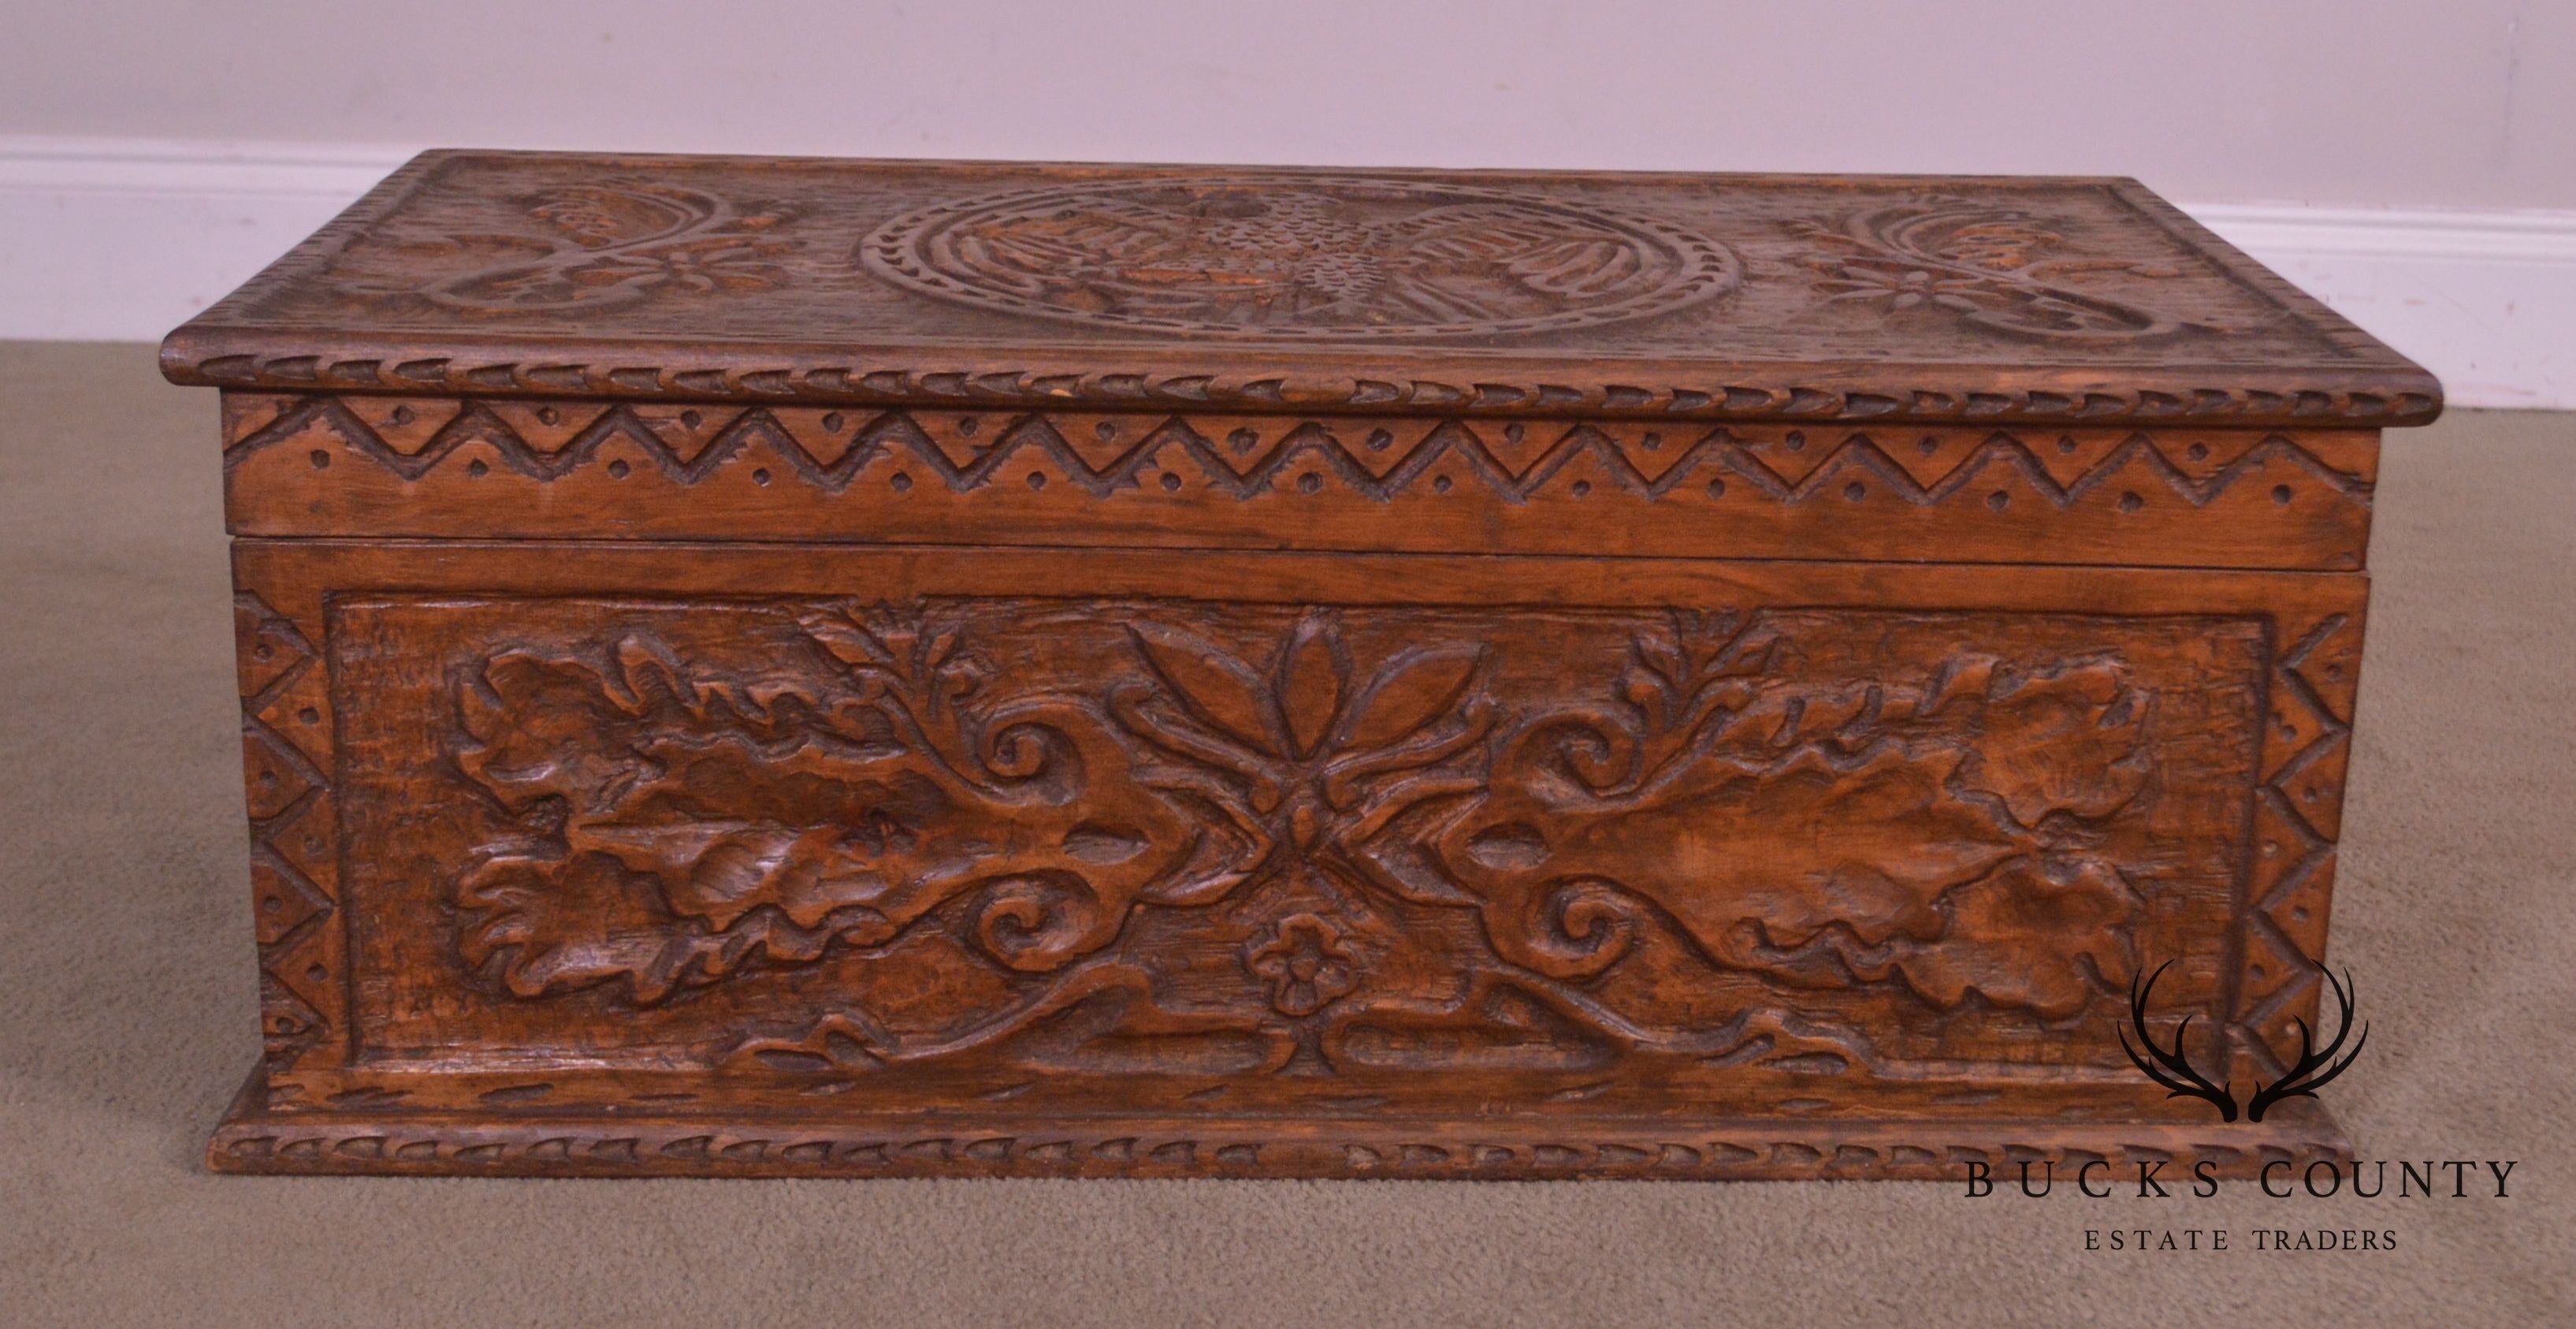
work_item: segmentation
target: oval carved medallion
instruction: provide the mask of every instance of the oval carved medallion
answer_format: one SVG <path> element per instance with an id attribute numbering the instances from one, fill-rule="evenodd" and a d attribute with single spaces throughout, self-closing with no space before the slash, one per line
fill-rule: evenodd
<path id="1" fill-rule="evenodd" d="M 925 207 L 892 220 L 863 242 L 860 256 L 871 271 L 925 294 L 1004 312 L 1134 329 L 1289 339 L 1334 339 L 1507 334 L 1580 327 L 1662 313 L 1727 293 L 1742 281 L 1738 260 L 1717 242 L 1661 220 L 1481 187 L 1358 177 L 1244 174 L 1185 180 L 1108 181 L 989 193 Z"/>

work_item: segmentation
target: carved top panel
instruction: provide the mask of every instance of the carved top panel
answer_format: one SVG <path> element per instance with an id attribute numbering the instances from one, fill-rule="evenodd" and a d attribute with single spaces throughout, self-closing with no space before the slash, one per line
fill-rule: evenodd
<path id="1" fill-rule="evenodd" d="M 2439 409 L 2432 378 L 2220 242 L 2131 181 L 2061 178 L 1956 179 L 1069 166 L 445 152 L 420 157 L 294 252 L 171 337 L 163 358 L 174 380 L 240 386 L 926 404 L 1178 406 L 1709 417 L 2417 422 Z"/>
<path id="2" fill-rule="evenodd" d="M 988 309 L 1102 327 L 1290 341 L 1395 340 L 1463 335 L 1500 336 L 1591 327 L 1648 317 L 1735 291 L 1742 277 L 1733 253 L 1706 235 L 1668 223 L 1523 191 L 1357 176 L 1245 174 L 1187 180 L 1111 180 L 1002 190 L 933 204 L 888 221 L 861 246 L 869 270 L 930 296 Z"/>

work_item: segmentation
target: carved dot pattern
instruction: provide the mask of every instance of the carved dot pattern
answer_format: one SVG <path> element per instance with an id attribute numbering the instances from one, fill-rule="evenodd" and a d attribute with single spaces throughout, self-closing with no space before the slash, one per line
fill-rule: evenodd
<path id="1" fill-rule="evenodd" d="M 2265 1074 L 2281 1070 L 2277 1050 L 2297 1045 L 2290 1023 L 2295 1016 L 2315 1026 L 2321 957 L 2305 938 L 2323 936 L 2315 927 L 2331 896 L 2343 772 L 2350 750 L 2352 688 L 2348 672 L 2334 661 L 2358 643 L 2358 622 L 2335 614 L 2300 631 L 2281 625 L 2286 647 L 2274 658 L 2271 689 L 2276 711 L 2264 749 L 2255 813 L 2261 833 L 2243 926 L 2246 955 L 2235 1019 L 2269 1060 Z"/>
<path id="2" fill-rule="evenodd" d="M 1786 451 L 1817 456 L 1814 462 L 1776 470 L 1756 434 L 1713 426 L 1667 460 L 1645 461 L 1643 444 L 1582 422 L 1566 426 L 1552 440 L 1463 420 L 1444 421 L 1390 463 L 1374 434 L 1355 434 L 1328 420 L 1294 420 L 1268 436 L 1240 427 L 1214 437 L 1192 428 L 1188 417 L 1168 417 L 1101 466 L 1070 440 L 1090 429 L 1060 429 L 1043 414 L 1008 419 L 990 441 L 951 452 L 909 413 L 886 411 L 856 429 L 852 446 L 827 446 L 779 413 L 756 407 L 684 427 L 704 443 L 680 446 L 638 408 L 605 404 L 560 447 L 539 448 L 490 407 L 464 401 L 447 427 L 411 452 L 395 449 L 340 397 L 287 398 L 278 414 L 227 451 L 228 467 L 315 428 L 338 435 L 360 456 L 415 481 L 473 443 L 493 449 L 499 466 L 472 455 L 463 468 L 476 478 L 500 471 L 547 482 L 599 461 L 601 453 L 640 450 L 647 465 L 680 484 L 702 483 L 749 449 L 774 455 L 786 470 L 757 469 L 838 494 L 879 467 L 894 490 L 907 490 L 922 466 L 956 493 L 979 489 L 1017 474 L 1031 491 L 1059 481 L 1096 499 L 1112 499 L 1154 483 L 1176 491 L 1192 469 L 1213 489 L 1247 500 L 1282 491 L 1315 494 L 1334 486 L 1370 500 L 1387 500 L 1422 486 L 1445 496 L 1462 473 L 1507 502 L 1522 502 L 1553 487 L 1580 497 L 1605 487 L 1653 501 L 1687 484 L 1715 499 L 1741 483 L 1780 503 L 1798 505 L 1826 495 L 1934 506 L 1971 493 L 1998 514 L 2015 495 L 1977 483 L 2009 480 L 2058 509 L 2125 477 L 2155 481 L 2195 507 L 2206 506 L 2270 463 L 2286 463 L 2313 479 L 2323 501 L 2369 506 L 2371 485 L 2330 466 L 2286 436 L 2269 435 L 2224 466 L 2195 475 L 2179 469 L 2150 435 L 2138 434 L 2061 480 L 2037 461 L 2042 450 L 2008 432 L 1992 432 L 1937 470 L 1903 465 L 1868 431 L 1858 429 L 1826 441 L 1793 431 L 1781 443 Z M 978 417 L 960 416 L 949 426 L 960 440 L 978 435 Z M 2273 484 L 2272 505 L 2286 508 L 2300 495 L 2291 485 Z M 625 457 L 612 455 L 604 469 L 621 480 L 633 471 Z"/>
<path id="3" fill-rule="evenodd" d="M 251 770 L 250 835 L 260 963 L 265 975 L 261 995 L 267 1066 L 273 1074 L 289 1069 L 309 1054 L 322 1055 L 335 1017 L 326 1013 L 336 995 L 329 981 L 337 934 L 330 921 L 337 912 L 335 866 L 328 841 L 314 829 L 330 825 L 334 792 L 325 773 L 331 766 L 327 734 L 310 734 L 321 726 L 327 677 L 318 650 L 295 624 L 250 595 L 236 598 L 236 636 L 251 667 L 243 670 L 242 733 Z M 290 718 L 323 746 L 312 752 L 280 731 Z"/>

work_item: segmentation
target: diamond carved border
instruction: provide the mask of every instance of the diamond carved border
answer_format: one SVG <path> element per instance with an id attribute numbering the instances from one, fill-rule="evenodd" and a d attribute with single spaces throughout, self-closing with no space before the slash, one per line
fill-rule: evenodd
<path id="1" fill-rule="evenodd" d="M 2246 1047 L 2268 1075 L 2282 1069 L 2281 1049 L 2296 1047 L 2296 1020 L 2315 1024 L 2361 656 L 2362 620 L 2358 614 L 2333 614 L 2309 621 L 2281 620 L 2274 625 L 2280 647 L 2273 663 L 2253 818 L 2252 869 L 2247 883 L 2243 916 L 2244 962 L 2237 984 L 2236 1017 Z"/>
<path id="2" fill-rule="evenodd" d="M 334 1031 L 344 1028 L 341 930 L 334 925 L 339 913 L 337 806 L 331 779 L 331 700 L 323 655 L 303 630 L 251 593 L 234 598 L 255 930 L 261 975 L 261 1019 L 267 1068 L 272 1077 L 326 1056 Z"/>

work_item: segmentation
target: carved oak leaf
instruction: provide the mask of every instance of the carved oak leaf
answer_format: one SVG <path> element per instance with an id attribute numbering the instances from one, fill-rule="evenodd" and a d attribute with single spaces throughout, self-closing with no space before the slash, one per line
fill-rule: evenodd
<path id="1" fill-rule="evenodd" d="M 689 973 L 721 973 L 733 967 L 727 941 L 685 926 L 659 899 L 655 882 L 624 871 L 611 859 L 598 858 L 568 860 L 507 856 L 483 863 L 459 880 L 457 901 L 481 917 L 459 934 L 459 953 L 470 967 L 495 970 L 503 987 L 522 998 L 623 980 L 630 999 L 645 1006 L 666 1000 Z M 737 934 L 731 945 L 761 944 L 751 934 Z"/>
<path id="2" fill-rule="evenodd" d="M 1620 686 L 1627 710 L 1570 710 L 1521 730 L 1496 757 L 1491 782 L 1440 823 L 1363 844 L 1362 855 L 1390 876 L 1452 880 L 1484 908 L 1498 954 L 1550 978 L 1580 978 L 1612 964 L 1648 928 L 1673 929 L 1712 963 L 1824 987 L 1901 973 L 1933 1002 L 1954 1007 L 1970 989 L 2053 1018 L 2083 1005 L 2098 976 L 2126 971 L 2116 931 L 2130 917 L 2129 893 L 2109 867 L 2059 847 L 2042 825 L 2057 815 L 2092 822 L 2123 808 L 2144 785 L 2146 703 L 2115 660 L 2086 659 L 2018 670 L 1991 656 L 1964 656 L 1921 684 L 1810 682 L 1738 674 L 1744 660 L 1778 661 L 1778 642 L 1749 628 L 1706 654 L 1642 641 Z M 2067 949 L 2035 944 L 1995 895 L 2008 863 L 2044 878 L 2060 923 L 2085 944 Z M 1429 856 L 1398 841 L 1430 837 Z"/>
<path id="3" fill-rule="evenodd" d="M 958 814 L 962 800 L 907 754 L 850 760 L 810 746 L 776 754 L 694 735 L 677 741 L 647 736 L 638 745 L 658 771 L 609 808 L 568 820 L 563 837 L 575 853 L 601 853 L 661 882 L 674 909 L 722 931 L 756 909 L 775 909 L 801 930 L 819 928 L 840 909 L 866 909 L 879 916 L 917 917 L 916 896 L 944 894 L 942 877 L 971 866 L 950 861 L 932 837 L 935 827 Z"/>
<path id="4" fill-rule="evenodd" d="M 628 978 L 636 1001 L 659 1001 L 677 983 L 710 981 L 754 958 L 809 963 L 835 944 L 877 946 L 957 901 L 964 935 L 1011 970 L 1049 971 L 1109 942 L 1136 900 L 1193 897 L 1240 879 L 1245 845 L 1202 826 L 1136 778 L 1124 749 L 1076 702 L 1040 699 L 963 714 L 953 641 L 932 633 L 905 647 L 938 690 L 885 687 L 864 700 L 831 695 L 834 678 L 698 681 L 659 647 L 629 638 L 607 671 L 581 659 L 504 652 L 461 689 L 460 713 L 469 740 L 458 761 L 468 775 L 551 831 L 543 850 L 497 855 L 460 879 L 459 900 L 476 912 L 463 941 L 470 964 L 499 963 L 514 990 Z M 615 935 L 599 935 L 600 918 L 621 919 Z"/>
<path id="5" fill-rule="evenodd" d="M 458 757 L 464 772 L 516 808 L 547 796 L 587 800 L 630 780 L 641 764 L 636 755 L 602 739 L 602 733 L 633 718 L 633 709 L 619 704 L 591 678 L 533 655 L 514 653 L 495 658 L 486 665 L 482 687 L 468 686 L 458 690 L 461 726 L 475 743 Z M 525 714 L 512 714 L 513 706 L 527 706 Z"/>
<path id="6" fill-rule="evenodd" d="M 655 643 L 631 635 L 615 643 L 606 669 L 572 656 L 508 650 L 488 660 L 481 675 L 458 688 L 459 719 L 470 742 L 457 756 L 464 772 L 516 808 L 544 798 L 563 798 L 577 807 L 599 807 L 619 799 L 651 764 L 644 754 L 620 738 L 641 726 L 702 727 L 740 732 L 760 742 L 798 741 L 816 725 L 862 745 L 874 738 L 865 715 L 843 710 L 825 718 L 813 696 L 786 679 L 756 678 L 686 682 L 676 661 Z"/>
<path id="7" fill-rule="evenodd" d="M 2124 932 L 2135 912 L 2134 895 L 2110 865 L 2089 861 L 2063 864 L 2053 872 L 2036 859 L 2022 858 L 1944 896 L 1950 924 L 1937 939 L 1897 948 L 1890 962 L 1912 987 L 1941 1008 L 1956 1008 L 1972 990 L 1999 1006 L 2028 1008 L 2043 1019 L 2064 1019 L 2083 1011 L 2097 990 L 2087 967 L 2112 989 L 2125 990 L 2131 974 L 2130 951 Z"/>
<path id="8" fill-rule="evenodd" d="M 1700 761 L 1618 803 L 1589 808 L 1549 806 L 1505 788 L 1447 834 L 1440 855 L 1476 895 L 1506 907 L 1506 917 L 1534 917 L 1543 886 L 1572 878 L 1614 883 L 1660 905 L 1718 958 L 1739 968 L 1763 968 L 1768 960 L 1755 936 L 1805 938 L 1831 926 L 1847 927 L 1875 946 L 1903 933 L 1938 931 L 1932 901 L 1952 885 L 1975 878 L 2024 849 L 2017 835 L 1944 791 L 1957 757 L 1917 760 L 1893 749 L 1850 769 L 1808 749 L 1786 763 L 1749 770 L 1725 761 Z M 1784 838 L 1782 827 L 1801 827 L 1804 833 Z"/>
<path id="9" fill-rule="evenodd" d="M 1975 787 L 1996 794 L 2021 824 L 2035 828 L 2049 813 L 2063 811 L 2083 819 L 2105 817 L 2135 797 L 2147 781 L 2147 734 L 2152 700 L 2130 687 L 2117 663 L 2093 659 L 2011 679 L 1988 690 L 1979 715 L 1976 741 L 1962 775 Z"/>

